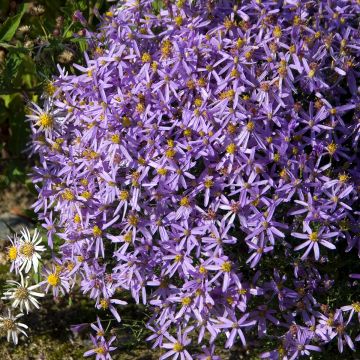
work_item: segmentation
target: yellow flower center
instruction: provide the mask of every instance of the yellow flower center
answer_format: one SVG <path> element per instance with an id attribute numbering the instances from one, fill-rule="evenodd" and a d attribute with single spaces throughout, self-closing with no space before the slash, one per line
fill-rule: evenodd
<path id="1" fill-rule="evenodd" d="M 235 93 L 236 92 L 232 89 L 226 91 L 224 91 L 220 93 L 220 100 L 228 99 L 232 99 L 234 97 Z"/>
<path id="2" fill-rule="evenodd" d="M 232 143 L 228 145 L 226 149 L 226 152 L 229 154 L 233 154 L 235 153 L 237 148 L 236 145 L 237 144 Z"/>
<path id="3" fill-rule="evenodd" d="M 181 300 L 183 306 L 187 306 L 190 305 L 191 301 L 191 298 L 190 297 L 186 297 Z"/>
<path id="4" fill-rule="evenodd" d="M 176 152 L 176 150 L 172 148 L 168 149 L 167 149 L 165 153 L 165 155 L 166 157 L 171 159 L 175 156 Z"/>
<path id="5" fill-rule="evenodd" d="M 183 18 L 180 16 L 176 16 L 178 17 L 174 17 L 176 18 L 174 19 L 177 26 L 181 26 L 183 22 Z"/>
<path id="6" fill-rule="evenodd" d="M 28 290 L 24 287 L 19 287 L 19 288 L 15 290 L 14 295 L 15 298 L 20 300 L 24 300 L 28 298 L 29 294 Z"/>
<path id="7" fill-rule="evenodd" d="M 313 242 L 317 242 L 318 240 L 318 232 L 311 232 L 313 233 L 309 234 L 309 239 Z"/>
<path id="8" fill-rule="evenodd" d="M 236 46 L 237 48 L 241 48 L 245 43 L 245 40 L 241 38 L 238 38 L 236 42 Z"/>
<path id="9" fill-rule="evenodd" d="M 207 270 L 204 266 L 200 266 L 199 269 L 199 273 L 202 274 L 206 273 L 207 271 Z"/>
<path id="10" fill-rule="evenodd" d="M 203 102 L 201 98 L 196 98 L 194 102 L 195 106 L 200 107 L 201 106 Z"/>
<path id="11" fill-rule="evenodd" d="M 279 38 L 281 37 L 282 33 L 280 26 L 275 26 L 274 31 L 273 29 L 273 33 L 274 37 Z"/>
<path id="12" fill-rule="evenodd" d="M 231 19 L 227 18 L 225 18 L 224 22 L 224 26 L 226 29 L 230 29 L 234 24 L 232 20 L 231 22 Z"/>
<path id="13" fill-rule="evenodd" d="M 20 251 L 21 254 L 28 258 L 31 258 L 33 255 L 35 251 L 35 247 L 32 243 L 28 242 L 27 242 L 21 246 Z"/>
<path id="14" fill-rule="evenodd" d="M 178 342 L 176 342 L 173 347 L 173 350 L 176 352 L 181 352 L 183 349 L 184 348 L 183 345 Z"/>
<path id="15" fill-rule="evenodd" d="M 124 127 L 128 127 L 131 126 L 131 121 L 127 116 L 123 116 L 122 120 L 122 124 Z"/>
<path id="16" fill-rule="evenodd" d="M 174 262 L 179 262 L 183 259 L 183 255 L 179 254 L 177 255 L 176 255 L 174 260 L 176 261 Z"/>
<path id="17" fill-rule="evenodd" d="M 190 201 L 188 197 L 187 196 L 183 197 L 180 201 L 180 205 L 182 206 L 189 207 L 190 205 Z"/>
<path id="18" fill-rule="evenodd" d="M 62 198 L 65 200 L 70 201 L 74 200 L 74 196 L 73 192 L 69 189 L 65 189 L 62 195 Z"/>
<path id="19" fill-rule="evenodd" d="M 126 201 L 127 199 L 128 201 L 129 195 L 128 191 L 124 190 L 123 190 L 121 191 L 120 192 L 120 197 L 119 195 L 120 200 Z"/>
<path id="20" fill-rule="evenodd" d="M 333 142 L 331 143 L 327 146 L 327 150 L 328 150 L 330 155 L 332 155 L 336 152 L 337 148 L 337 145 Z"/>
<path id="21" fill-rule="evenodd" d="M 205 87 L 206 85 L 206 81 L 205 79 L 201 77 L 201 78 L 198 79 L 198 86 L 201 87 Z"/>
<path id="22" fill-rule="evenodd" d="M 315 70 L 313 69 L 311 69 L 308 74 L 309 79 L 310 78 L 313 78 L 315 75 Z"/>
<path id="23" fill-rule="evenodd" d="M 47 128 L 51 128 L 53 125 L 53 117 L 48 113 L 43 113 L 39 116 L 39 120 L 38 122 L 42 127 Z"/>
<path id="24" fill-rule="evenodd" d="M 142 56 L 142 61 L 143 63 L 147 63 L 151 62 L 152 58 L 151 60 L 151 55 L 149 53 L 145 52 Z"/>
<path id="25" fill-rule="evenodd" d="M 167 39 L 167 40 L 164 41 L 161 47 L 161 53 L 164 58 L 168 58 L 171 54 L 173 45 L 172 45 L 171 41 Z"/>
<path id="26" fill-rule="evenodd" d="M 246 126 L 247 130 L 250 132 L 254 130 L 255 126 L 254 122 L 253 121 L 249 121 L 247 125 Z"/>
<path id="27" fill-rule="evenodd" d="M 10 261 L 14 261 L 17 257 L 17 248 L 15 246 L 11 246 L 8 250 L 8 256 L 10 260 Z"/>
<path id="28" fill-rule="evenodd" d="M 166 175 L 168 170 L 165 168 L 159 168 L 158 170 L 157 168 L 157 173 L 160 175 L 164 176 Z"/>
<path id="29" fill-rule="evenodd" d="M 207 188 L 211 188 L 214 184 L 213 180 L 211 179 L 206 179 L 204 183 L 204 186 Z"/>
<path id="30" fill-rule="evenodd" d="M 228 261 L 224 262 L 221 266 L 221 270 L 224 272 L 230 272 L 232 267 L 232 265 L 230 261 Z"/>
<path id="31" fill-rule="evenodd" d="M 132 232 L 129 232 L 125 234 L 124 237 L 124 241 L 127 243 L 131 243 L 132 239 Z"/>
<path id="32" fill-rule="evenodd" d="M 236 70 L 235 68 L 231 70 L 230 75 L 232 77 L 238 77 L 240 75 L 238 71 L 237 72 L 237 68 Z"/>
<path id="33" fill-rule="evenodd" d="M 352 306 L 355 312 L 360 312 L 360 302 L 355 302 L 357 303 L 353 303 Z"/>
<path id="34" fill-rule="evenodd" d="M 230 305 L 232 305 L 234 303 L 234 299 L 230 296 L 226 298 L 227 303 Z"/>
<path id="35" fill-rule="evenodd" d="M 102 234 L 102 230 L 96 225 L 95 225 L 92 230 L 94 236 L 96 237 L 100 237 Z"/>
<path id="36" fill-rule="evenodd" d="M 139 113 L 143 113 L 145 109 L 145 108 L 144 104 L 140 102 L 140 104 L 139 102 L 136 106 L 136 111 Z"/>
<path id="37" fill-rule="evenodd" d="M 47 280 L 48 284 L 49 284 L 54 287 L 58 286 L 60 283 L 60 279 L 57 273 L 52 273 L 48 275 Z"/>
<path id="38" fill-rule="evenodd" d="M 102 347 L 99 347 L 95 349 L 94 350 L 96 354 L 99 354 L 104 355 L 106 353 L 106 349 L 105 348 L 101 346 Z"/>
<path id="39" fill-rule="evenodd" d="M 139 220 L 138 216 L 134 215 L 129 215 L 128 219 L 128 223 L 133 226 L 137 226 Z"/>
<path id="40" fill-rule="evenodd" d="M 81 196 L 88 200 L 91 198 L 91 193 L 89 191 L 85 191 L 81 193 Z"/>
<path id="41" fill-rule="evenodd" d="M 14 330 L 16 329 L 16 325 L 14 321 L 10 319 L 4 319 L 2 323 L 2 326 L 5 331 L 9 331 Z"/>
<path id="42" fill-rule="evenodd" d="M 344 183 L 349 180 L 349 176 L 346 174 L 340 174 L 339 177 L 339 181 L 343 183 Z"/>
<path id="43" fill-rule="evenodd" d="M 107 309 L 109 306 L 109 301 L 106 299 L 104 298 L 100 300 L 100 305 L 102 309 Z"/>
<path id="44" fill-rule="evenodd" d="M 120 142 L 120 135 L 118 134 L 113 134 L 111 137 L 111 141 L 115 144 L 119 144 Z"/>
<path id="45" fill-rule="evenodd" d="M 52 82 L 48 82 L 45 86 L 44 90 L 47 95 L 51 96 L 55 93 L 56 89 L 56 88 L 53 84 Z"/>

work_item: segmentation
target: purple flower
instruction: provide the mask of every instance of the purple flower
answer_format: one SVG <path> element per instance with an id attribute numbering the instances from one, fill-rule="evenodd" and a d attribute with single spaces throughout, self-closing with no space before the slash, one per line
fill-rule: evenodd
<path id="1" fill-rule="evenodd" d="M 321 348 L 320 347 L 309 344 L 310 340 L 307 335 L 306 331 L 301 331 L 303 330 L 299 329 L 298 328 L 295 339 L 294 336 L 290 341 L 289 347 L 289 351 L 291 355 L 291 357 L 289 357 L 289 360 L 293 360 L 298 358 L 299 356 L 310 355 L 310 351 L 315 351 L 320 352 Z"/>
<path id="2" fill-rule="evenodd" d="M 230 314 L 229 318 L 225 317 L 218 317 L 218 325 L 215 326 L 220 329 L 231 329 L 231 331 L 227 331 L 227 340 L 225 346 L 226 348 L 232 347 L 234 343 L 237 336 L 239 336 L 241 341 L 244 346 L 246 345 L 246 340 L 243 332 L 241 328 L 247 328 L 252 326 L 256 324 L 255 320 L 248 321 L 250 314 L 246 314 L 242 316 L 238 321 L 234 314 Z"/>
<path id="3" fill-rule="evenodd" d="M 311 250 L 313 250 L 315 259 L 319 261 L 320 253 L 319 244 L 323 245 L 329 249 L 333 250 L 337 249 L 335 245 L 327 240 L 328 239 L 338 236 L 339 232 L 327 232 L 327 228 L 321 226 L 317 231 L 313 231 L 310 227 L 308 222 L 304 222 L 303 227 L 307 234 L 300 233 L 294 232 L 290 234 L 296 238 L 303 239 L 307 239 L 306 241 L 299 245 L 294 248 L 295 251 L 300 250 L 306 247 L 308 247 L 300 259 L 306 259 Z"/>
<path id="4" fill-rule="evenodd" d="M 168 333 L 164 334 L 166 338 L 171 342 L 167 343 L 163 343 L 162 347 L 169 350 L 165 354 L 160 357 L 160 360 L 166 359 L 172 356 L 172 359 L 176 360 L 180 357 L 181 360 L 192 360 L 192 357 L 186 349 L 186 348 L 191 342 L 187 334 L 190 329 L 182 333 L 180 327 L 177 334 L 177 339 Z"/>
<path id="5" fill-rule="evenodd" d="M 115 341 L 116 337 L 112 337 L 108 342 L 104 339 L 99 340 L 95 337 L 91 335 L 91 339 L 95 347 L 94 348 L 90 350 L 85 352 L 84 355 L 86 357 L 94 355 L 96 360 L 111 360 L 112 358 L 110 354 L 110 352 L 116 350 L 116 347 L 110 345 Z"/>
<path id="6" fill-rule="evenodd" d="M 45 271 L 44 287 L 56 296 L 77 286 L 93 300 L 97 309 L 110 310 L 111 319 L 120 320 L 117 305 L 124 305 L 123 294 L 148 307 L 150 315 L 146 325 L 151 334 L 147 340 L 167 350 L 163 358 L 192 358 L 205 345 L 204 353 L 213 358 L 218 338 L 227 335 L 226 347 L 232 347 L 237 337 L 245 344 L 244 330 L 256 325 L 259 329 L 249 332 L 249 337 L 270 333 L 281 347 L 262 355 L 274 359 L 296 358 L 318 350 L 312 341 L 319 340 L 324 345 L 336 338 L 351 344 L 345 334 L 353 334 L 355 306 L 342 307 L 350 315 L 346 322 L 319 303 L 337 289 L 337 277 L 326 273 L 338 256 L 351 256 L 360 250 L 358 201 L 360 117 L 357 83 L 360 76 L 357 66 L 360 50 L 356 15 L 360 8 L 355 1 L 248 1 L 164 1 L 155 12 L 152 1 L 131 1 L 98 15 L 101 24 L 95 32 L 86 31 L 88 49 L 81 65 L 76 65 L 71 73 L 58 66 L 59 74 L 52 79 L 52 91 L 41 97 L 42 105 L 29 104 L 31 133 L 29 152 L 37 157 L 32 178 L 39 196 L 33 207 L 46 231 L 50 248 L 56 238 L 56 265 Z M 13 239 L 8 252 L 12 270 L 19 270 L 21 249 L 17 240 Z M 98 336 L 91 354 L 106 357 L 110 351 L 103 337 Z M 85 18 L 77 11 L 73 18 L 85 25 Z M 348 303 L 341 291 L 338 301 L 340 307 Z M 103 333 L 100 321 L 92 326 L 96 332 Z M 198 349 L 188 346 L 193 338 L 197 339 Z M 320 254 L 320 245 L 331 250 Z"/>

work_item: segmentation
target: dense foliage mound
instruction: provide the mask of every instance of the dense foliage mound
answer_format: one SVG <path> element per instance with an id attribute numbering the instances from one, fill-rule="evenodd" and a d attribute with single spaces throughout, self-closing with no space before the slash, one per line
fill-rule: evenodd
<path id="1" fill-rule="evenodd" d="M 154 333 L 148 339 L 167 350 L 163 357 L 214 359 L 215 344 L 229 348 L 238 342 L 262 352 L 262 358 L 293 359 L 320 349 L 334 338 L 341 353 L 345 345 L 354 351 L 360 310 L 359 289 L 349 275 L 359 273 L 359 166 L 358 147 L 360 122 L 359 93 L 358 89 L 360 44 L 359 20 L 360 6 L 357 1 L 202 1 L 189 3 L 181 1 L 154 7 L 151 1 L 128 1 L 104 15 L 98 33 L 87 33 L 90 50 L 85 56 L 86 66 L 77 65 L 78 75 L 68 74 L 59 67 L 60 74 L 50 85 L 42 108 L 34 106 L 30 119 L 33 133 L 31 150 L 41 158 L 33 178 L 40 194 L 34 207 L 48 232 L 49 245 L 53 247 L 53 239 L 61 239 L 59 249 L 54 246 L 54 267 L 46 270 L 46 289 L 52 289 L 55 296 L 77 285 L 95 301 L 98 308 L 108 309 L 119 322 L 124 292 L 129 292 L 137 303 L 143 302 L 151 313 L 147 327 Z M 105 360 L 116 345 L 115 337 L 106 342 L 100 321 L 95 326 L 94 349 L 87 352 Z"/>

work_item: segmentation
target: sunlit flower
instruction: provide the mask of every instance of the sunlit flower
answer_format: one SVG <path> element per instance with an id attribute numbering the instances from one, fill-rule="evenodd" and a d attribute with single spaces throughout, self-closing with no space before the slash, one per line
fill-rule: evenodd
<path id="1" fill-rule="evenodd" d="M 27 314 L 31 309 L 32 307 L 39 308 L 39 303 L 36 297 L 43 297 L 44 294 L 33 290 L 36 289 L 41 285 L 37 284 L 28 287 L 28 278 L 24 279 L 21 274 L 21 281 L 20 283 L 14 280 L 8 280 L 6 281 L 11 287 L 5 292 L 2 298 L 8 300 L 12 301 L 12 306 L 15 308 L 19 307 L 19 308 L 22 313 L 25 307 Z"/>
<path id="2" fill-rule="evenodd" d="M 19 255 L 22 263 L 20 267 L 20 271 L 24 270 L 27 274 L 33 266 L 34 272 L 38 272 L 39 261 L 41 257 L 40 253 L 45 251 L 45 246 L 41 245 L 42 239 L 37 229 L 36 228 L 32 236 L 27 228 L 23 228 L 21 231 L 21 237 L 19 243 Z"/>

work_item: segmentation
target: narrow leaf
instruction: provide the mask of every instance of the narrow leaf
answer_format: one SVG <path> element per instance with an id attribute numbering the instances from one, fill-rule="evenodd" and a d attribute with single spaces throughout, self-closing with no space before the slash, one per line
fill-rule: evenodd
<path id="1" fill-rule="evenodd" d="M 6 20 L 0 27 L 0 42 L 9 41 L 12 39 L 15 34 L 15 33 L 19 26 L 22 18 L 28 6 L 28 4 L 22 4 L 20 7 L 20 12 L 14 16 L 7 19 Z"/>

